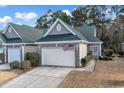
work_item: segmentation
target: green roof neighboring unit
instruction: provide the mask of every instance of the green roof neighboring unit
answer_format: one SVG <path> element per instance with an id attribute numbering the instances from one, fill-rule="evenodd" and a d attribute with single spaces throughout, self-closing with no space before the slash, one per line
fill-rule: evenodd
<path id="1" fill-rule="evenodd" d="M 25 25 L 22 25 L 22 26 L 11 23 L 9 24 L 16 30 L 14 31 L 18 31 L 17 32 L 22 38 L 22 42 L 27 43 L 33 43 L 38 40 L 43 36 L 44 30 L 43 31 L 39 29 L 36 29 L 36 28 Z"/>
<path id="2" fill-rule="evenodd" d="M 19 25 L 12 23 L 8 24 L 16 31 L 21 38 L 14 38 L 10 39 L 12 38 L 8 38 L 3 34 L 5 33 L 0 33 L 0 38 L 1 38 L 3 42 L 8 43 L 33 43 L 40 39 L 46 31 L 47 30 L 43 30 L 37 29 L 33 27 L 25 25 Z"/>

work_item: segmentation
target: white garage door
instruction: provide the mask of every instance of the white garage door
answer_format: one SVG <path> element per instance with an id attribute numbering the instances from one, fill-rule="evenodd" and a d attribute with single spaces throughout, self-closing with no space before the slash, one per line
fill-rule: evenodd
<path id="1" fill-rule="evenodd" d="M 61 47 L 57 48 L 43 48 L 42 51 L 42 65 L 46 65 L 61 66 L 68 66 L 75 67 L 75 54 L 74 50 L 63 50 L 63 48 L 59 48 Z"/>
<path id="2" fill-rule="evenodd" d="M 21 57 L 20 48 L 8 48 L 8 61 L 9 63 L 15 61 L 15 60 L 20 62 L 21 61 Z"/>

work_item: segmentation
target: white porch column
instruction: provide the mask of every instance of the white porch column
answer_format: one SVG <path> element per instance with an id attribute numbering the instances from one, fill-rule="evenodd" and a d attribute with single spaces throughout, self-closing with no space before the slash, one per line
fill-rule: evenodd
<path id="1" fill-rule="evenodd" d="M 5 46 L 3 46 L 4 58 L 5 63 L 7 63 L 7 47 Z"/>
<path id="2" fill-rule="evenodd" d="M 101 43 L 100 46 L 100 57 L 101 55 L 101 51 L 102 53 L 101 47 Z"/>
<path id="3" fill-rule="evenodd" d="M 24 54 L 25 56 L 24 51 L 24 45 L 22 45 L 22 50 L 21 48 L 22 52 L 22 61 L 24 61 Z"/>

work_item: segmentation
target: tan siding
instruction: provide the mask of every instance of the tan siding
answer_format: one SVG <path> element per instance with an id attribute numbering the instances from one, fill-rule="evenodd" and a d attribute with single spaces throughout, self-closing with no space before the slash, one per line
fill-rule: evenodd
<path id="1" fill-rule="evenodd" d="M 38 46 L 24 46 L 24 54 L 26 54 L 28 52 L 38 52 Z"/>
<path id="2" fill-rule="evenodd" d="M 79 49 L 80 59 L 83 58 L 87 55 L 87 44 L 81 43 L 79 45 Z"/>

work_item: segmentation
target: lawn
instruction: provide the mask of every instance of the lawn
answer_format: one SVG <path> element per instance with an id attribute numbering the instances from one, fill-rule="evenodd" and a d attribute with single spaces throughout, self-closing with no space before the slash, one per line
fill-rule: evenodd
<path id="1" fill-rule="evenodd" d="M 123 75 L 124 71 L 124 59 L 117 58 L 115 59 L 113 60 L 115 61 L 98 61 L 96 64 L 96 68 L 94 72 L 90 72 L 74 71 L 70 72 L 65 79 L 59 86 L 59 87 L 70 88 L 68 87 L 75 88 L 73 87 L 78 88 L 99 88 L 103 87 L 101 88 L 107 87 L 105 88 L 112 87 L 124 87 L 124 73 Z"/>
<path id="2" fill-rule="evenodd" d="M 24 70 L 16 69 L 12 69 L 14 70 L 4 71 L 0 71 L 0 86 L 7 82 L 8 81 L 12 79 L 25 72 Z"/>

